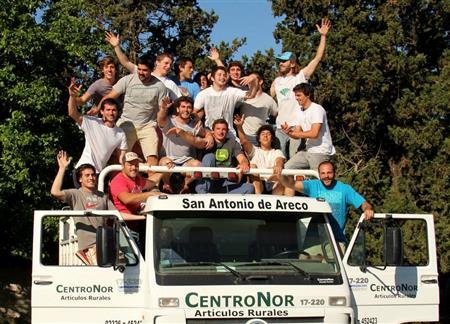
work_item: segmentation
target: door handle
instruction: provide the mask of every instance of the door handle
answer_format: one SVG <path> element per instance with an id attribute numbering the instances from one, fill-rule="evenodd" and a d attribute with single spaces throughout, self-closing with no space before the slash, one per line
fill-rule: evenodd
<path id="1" fill-rule="evenodd" d="M 438 282 L 438 280 L 436 279 L 422 279 L 421 282 L 425 284 L 437 284 Z"/>
<path id="2" fill-rule="evenodd" d="M 39 285 L 49 285 L 53 283 L 52 281 L 42 280 L 37 280 L 33 281 L 34 284 Z"/>
<path id="3" fill-rule="evenodd" d="M 425 284 L 437 284 L 438 282 L 437 276 L 433 275 L 425 275 L 421 276 L 421 282 Z"/>

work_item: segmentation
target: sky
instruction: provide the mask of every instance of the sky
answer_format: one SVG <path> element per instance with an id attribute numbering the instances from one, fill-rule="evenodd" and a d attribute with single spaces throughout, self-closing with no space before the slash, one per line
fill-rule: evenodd
<path id="1" fill-rule="evenodd" d="M 276 23 L 281 19 L 275 19 L 272 14 L 271 3 L 267 0 L 198 0 L 200 8 L 209 12 L 213 10 L 219 18 L 218 22 L 215 24 L 211 34 L 212 44 L 219 44 L 222 40 L 230 43 L 235 38 L 246 37 L 247 41 L 234 56 L 234 59 L 240 59 L 243 53 L 250 57 L 259 49 L 264 54 L 266 49 L 273 48 L 277 55 L 281 50 L 281 44 L 276 44 L 273 35 Z"/>

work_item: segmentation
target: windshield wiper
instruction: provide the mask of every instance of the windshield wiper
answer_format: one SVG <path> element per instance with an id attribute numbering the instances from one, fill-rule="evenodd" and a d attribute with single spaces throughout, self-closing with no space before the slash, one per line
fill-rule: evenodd
<path id="1" fill-rule="evenodd" d="M 291 262 L 287 261 L 276 261 L 270 260 L 272 261 L 262 261 L 249 263 L 243 264 L 239 264 L 239 266 L 258 266 L 283 265 L 287 265 L 293 268 L 299 273 L 303 275 L 308 280 L 312 280 L 310 274 L 301 268 L 297 266 Z"/>
<path id="2" fill-rule="evenodd" d="M 172 264 L 168 267 L 176 267 L 197 266 L 221 266 L 223 267 L 235 276 L 241 280 L 246 280 L 246 276 L 245 276 L 239 272 L 227 265 L 223 263 L 219 262 L 185 262 L 187 263 Z"/>

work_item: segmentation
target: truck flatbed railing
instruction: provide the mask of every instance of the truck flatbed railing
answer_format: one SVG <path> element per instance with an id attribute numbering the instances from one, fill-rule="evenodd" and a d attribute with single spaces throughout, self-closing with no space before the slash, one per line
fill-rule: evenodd
<path id="1" fill-rule="evenodd" d="M 150 171 L 161 173 L 184 173 L 187 175 L 197 178 L 229 178 L 233 175 L 239 174 L 240 170 L 236 168 L 216 167 L 177 167 L 169 168 L 165 166 L 151 166 L 141 163 L 139 166 L 139 171 L 144 173 Z M 312 170 L 282 169 L 282 174 L 295 176 L 303 178 L 305 177 L 319 179 L 318 171 Z M 116 164 L 114 165 L 110 165 L 103 169 L 98 178 L 98 189 L 103 192 L 106 177 L 110 172 L 123 170 L 121 164 Z M 273 173 L 273 169 L 264 169 L 252 168 L 244 174 L 251 175 L 259 175 L 268 176 Z"/>

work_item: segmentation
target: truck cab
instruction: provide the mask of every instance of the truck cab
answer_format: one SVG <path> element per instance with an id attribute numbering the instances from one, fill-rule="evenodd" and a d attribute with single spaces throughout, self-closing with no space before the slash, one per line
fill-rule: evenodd
<path id="1" fill-rule="evenodd" d="M 36 211 L 34 228 L 32 308 L 32 323 L 192 323 L 242 323 L 253 324 L 276 323 L 395 323 L 438 320 L 438 290 L 433 215 L 400 215 L 377 214 L 374 220 L 366 222 L 361 218 L 345 253 L 341 256 L 330 226 L 331 208 L 323 199 L 263 195 L 225 195 L 221 194 L 191 195 L 163 195 L 149 198 L 143 211 L 145 215 L 145 236 L 136 237 L 116 211 Z M 74 228 L 78 217 L 102 217 L 104 225 L 97 228 L 97 266 L 86 266 L 75 260 L 76 238 Z"/>

